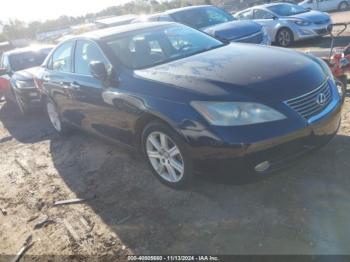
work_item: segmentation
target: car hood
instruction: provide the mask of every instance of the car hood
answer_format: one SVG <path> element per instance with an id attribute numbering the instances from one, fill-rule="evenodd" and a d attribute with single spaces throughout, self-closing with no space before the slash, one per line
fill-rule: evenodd
<path id="1" fill-rule="evenodd" d="M 258 32 L 262 30 L 262 26 L 255 22 L 251 21 L 242 21 L 236 20 L 238 21 L 233 21 L 216 25 L 210 27 L 206 27 L 203 31 L 213 36 L 222 40 L 234 41 L 235 40 Z"/>
<path id="2" fill-rule="evenodd" d="M 12 79 L 22 81 L 26 81 L 33 80 L 33 78 L 40 67 L 32 67 L 27 69 L 15 72 L 13 76 L 12 75 Z"/>
<path id="3" fill-rule="evenodd" d="M 330 20 L 330 16 L 327 14 L 322 12 L 316 11 L 311 11 L 303 13 L 296 15 L 288 17 L 290 18 L 294 18 L 306 20 L 312 22 L 329 22 Z"/>
<path id="4" fill-rule="evenodd" d="M 316 59 L 302 53 L 286 49 L 245 44 L 233 43 L 223 47 L 215 49 L 165 64 L 146 69 L 134 71 L 134 77 L 152 81 L 153 84 L 157 83 L 162 86 L 166 85 L 181 92 L 181 95 L 173 90 L 159 88 L 156 95 L 169 100 L 169 92 L 172 99 L 187 100 L 196 99 L 215 100 L 220 101 L 247 100 L 282 101 L 299 96 L 308 92 L 319 86 L 325 79 L 325 74 Z M 183 91 L 188 91 L 184 99 Z"/>

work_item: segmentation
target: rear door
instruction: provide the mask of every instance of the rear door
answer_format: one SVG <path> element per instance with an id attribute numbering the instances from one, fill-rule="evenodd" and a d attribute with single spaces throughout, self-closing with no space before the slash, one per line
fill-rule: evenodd
<path id="1" fill-rule="evenodd" d="M 60 45 L 53 53 L 50 58 L 45 71 L 43 74 L 42 79 L 44 88 L 49 91 L 49 95 L 55 102 L 60 113 L 64 119 L 74 123 L 76 123 L 75 107 L 69 88 L 71 84 L 72 80 L 72 57 L 75 41 L 69 41 Z"/>

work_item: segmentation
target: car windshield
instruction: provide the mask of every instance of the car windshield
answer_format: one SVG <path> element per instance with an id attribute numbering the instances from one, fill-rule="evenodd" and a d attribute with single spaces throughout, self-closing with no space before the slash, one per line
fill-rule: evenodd
<path id="1" fill-rule="evenodd" d="M 202 8 L 198 8 L 187 10 L 181 11 L 170 15 L 176 20 L 176 21 L 187 25 L 197 29 L 201 29 L 215 25 L 235 20 L 233 16 L 221 9 L 214 7 L 204 7 Z"/>
<path id="2" fill-rule="evenodd" d="M 277 4 L 279 5 L 274 5 L 266 8 L 268 9 L 276 14 L 280 16 L 290 16 L 302 13 L 308 12 L 309 11 L 300 6 L 291 4 Z"/>
<path id="3" fill-rule="evenodd" d="M 168 25 L 140 31 L 140 30 L 129 33 L 125 36 L 116 35 L 105 39 L 106 44 L 111 48 L 114 54 L 118 57 L 121 62 L 129 68 L 138 69 L 150 67 L 186 57 L 225 45 L 222 42 L 201 32 L 186 26 L 178 25 Z"/>
<path id="4" fill-rule="evenodd" d="M 42 64 L 49 52 L 50 52 L 51 48 L 44 48 L 46 49 L 42 49 L 35 51 L 29 51 L 21 53 L 13 54 L 9 56 L 9 60 L 12 70 L 17 71 L 23 70 L 29 68 L 38 66 Z"/>

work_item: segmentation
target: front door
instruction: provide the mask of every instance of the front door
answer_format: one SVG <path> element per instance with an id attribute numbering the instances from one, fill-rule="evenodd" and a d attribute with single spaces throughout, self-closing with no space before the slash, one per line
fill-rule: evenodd
<path id="1" fill-rule="evenodd" d="M 129 142 L 125 132 L 123 130 L 123 121 L 124 123 L 123 113 L 117 109 L 117 105 L 106 103 L 103 96 L 104 93 L 113 89 L 118 90 L 116 87 L 106 86 L 102 82 L 91 75 L 89 66 L 91 62 L 102 62 L 105 64 L 107 71 L 111 70 L 111 64 L 97 44 L 90 40 L 78 40 L 75 49 L 74 80 L 71 84 L 70 89 L 72 96 L 75 101 L 76 107 L 79 112 L 83 117 L 82 127 L 103 136 L 126 143 Z"/>

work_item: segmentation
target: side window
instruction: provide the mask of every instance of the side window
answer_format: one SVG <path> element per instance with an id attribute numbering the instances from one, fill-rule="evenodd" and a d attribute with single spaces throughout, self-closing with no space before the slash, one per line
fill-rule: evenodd
<path id="1" fill-rule="evenodd" d="M 259 9 L 255 9 L 254 12 L 254 19 L 273 19 L 273 15 L 270 13 L 264 10 Z"/>
<path id="2" fill-rule="evenodd" d="M 163 15 L 158 17 L 158 21 L 163 21 L 170 22 L 174 21 L 171 17 L 166 15 Z"/>
<path id="3" fill-rule="evenodd" d="M 89 64 L 94 61 L 98 61 L 102 62 L 106 65 L 109 65 L 109 63 L 95 43 L 89 41 L 79 40 L 77 42 L 75 54 L 75 73 L 85 75 L 91 75 L 89 67 Z"/>
<path id="4" fill-rule="evenodd" d="M 73 44 L 73 42 L 68 42 L 61 45 L 61 46 L 56 49 L 52 56 L 52 70 L 62 72 L 70 72 L 71 70 L 71 56 Z"/>
<path id="5" fill-rule="evenodd" d="M 243 12 L 240 14 L 238 16 L 240 20 L 248 20 L 253 18 L 252 15 L 252 10 L 248 10 L 248 11 Z"/>

